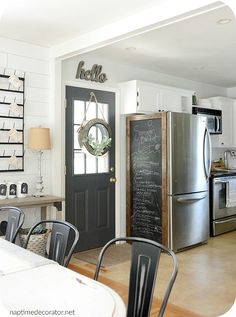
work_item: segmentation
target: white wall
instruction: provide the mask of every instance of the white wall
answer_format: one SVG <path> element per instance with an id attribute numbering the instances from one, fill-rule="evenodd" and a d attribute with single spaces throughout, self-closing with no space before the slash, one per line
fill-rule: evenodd
<path id="1" fill-rule="evenodd" d="M 25 159 L 24 164 L 25 170 L 22 172 L 10 172 L 4 173 L 0 172 L 0 182 L 5 180 L 14 182 L 21 181 L 26 181 L 29 185 L 29 193 L 32 194 L 35 190 L 35 184 L 38 173 L 38 162 L 37 155 L 26 149 L 28 133 L 28 127 L 36 127 L 40 125 L 43 127 L 50 127 L 49 108 L 49 52 L 48 48 L 37 46 L 3 38 L 0 38 L 0 72 L 3 73 L 4 69 L 7 74 L 13 73 L 16 69 L 18 75 L 25 73 L 25 114 L 24 118 L 25 126 L 24 130 L 25 134 Z M 51 156 L 50 151 L 43 153 L 42 171 L 45 189 L 45 192 L 51 192 L 51 187 L 50 166 Z M 39 219 L 39 209 L 25 209 L 26 217 L 25 226 L 30 225 L 34 220 Z"/>
<path id="2" fill-rule="evenodd" d="M 232 88 L 228 88 L 227 91 L 227 96 L 231 98 L 236 98 L 236 87 L 230 87 Z"/>
<path id="3" fill-rule="evenodd" d="M 193 81 L 178 77 L 152 71 L 140 68 L 132 67 L 128 65 L 120 64 L 111 58 L 110 60 L 100 57 L 99 50 L 74 57 L 63 61 L 62 66 L 62 80 L 75 80 L 76 72 L 79 61 L 84 60 L 86 69 L 91 69 L 92 65 L 96 63 L 103 66 L 103 70 L 107 75 L 108 79 L 105 83 L 106 86 L 117 87 L 118 83 L 134 79 L 146 81 L 191 90 L 196 91 L 199 98 L 206 98 L 219 95 L 223 96 L 227 96 L 227 89 L 222 87 L 207 84 Z"/>

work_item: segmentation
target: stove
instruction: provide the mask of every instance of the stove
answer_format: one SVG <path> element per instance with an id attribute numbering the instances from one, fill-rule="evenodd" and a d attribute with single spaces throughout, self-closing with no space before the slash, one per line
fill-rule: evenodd
<path id="1" fill-rule="evenodd" d="M 223 170 L 219 171 L 213 172 L 212 171 L 210 179 L 210 232 L 211 236 L 215 236 L 226 232 L 231 231 L 236 229 L 236 170 Z"/>

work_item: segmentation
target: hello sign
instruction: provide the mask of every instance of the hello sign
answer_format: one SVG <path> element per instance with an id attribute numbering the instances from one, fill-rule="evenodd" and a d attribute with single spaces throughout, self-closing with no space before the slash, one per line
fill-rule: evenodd
<path id="1" fill-rule="evenodd" d="M 83 68 L 84 64 L 84 61 L 80 61 L 78 65 L 77 71 L 76 74 L 76 79 L 83 79 L 88 81 L 92 81 L 96 82 L 103 83 L 107 80 L 106 74 L 104 73 L 102 73 L 102 66 L 100 65 L 94 64 L 91 69 L 92 70 L 85 70 L 85 68 Z"/>

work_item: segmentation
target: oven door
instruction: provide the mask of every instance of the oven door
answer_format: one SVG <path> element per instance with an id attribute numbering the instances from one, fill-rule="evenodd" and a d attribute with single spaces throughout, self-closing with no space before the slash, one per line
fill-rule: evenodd
<path id="1" fill-rule="evenodd" d="M 222 218 L 229 217 L 235 215 L 236 215 L 236 206 L 234 207 L 226 207 L 226 188 L 228 181 L 229 178 L 225 177 L 218 177 L 220 178 L 215 178 L 213 179 L 212 198 L 212 216 L 213 220 L 216 220 Z"/>

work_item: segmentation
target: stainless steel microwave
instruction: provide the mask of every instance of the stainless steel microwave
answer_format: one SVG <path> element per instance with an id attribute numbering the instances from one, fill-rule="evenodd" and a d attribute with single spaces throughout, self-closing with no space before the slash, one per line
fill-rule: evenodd
<path id="1" fill-rule="evenodd" d="M 199 107 L 194 107 L 196 106 L 192 107 L 192 113 L 198 115 L 202 115 L 206 117 L 207 121 L 207 127 L 209 131 L 210 134 L 222 134 L 222 111 L 217 109 L 211 109 Z"/>

